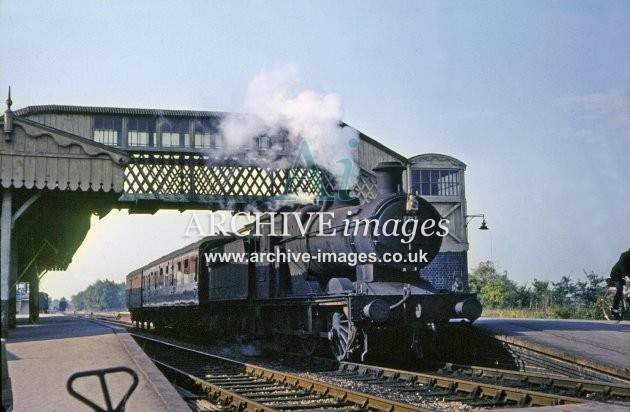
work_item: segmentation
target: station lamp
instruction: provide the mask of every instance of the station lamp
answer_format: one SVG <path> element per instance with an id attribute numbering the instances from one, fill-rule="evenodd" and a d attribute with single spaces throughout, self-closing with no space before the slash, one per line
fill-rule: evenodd
<path id="1" fill-rule="evenodd" d="M 489 230 L 489 228 L 487 225 L 484 214 L 476 214 L 472 215 L 465 215 L 466 222 L 465 225 L 467 227 L 471 220 L 472 220 L 477 217 L 481 217 L 482 218 L 482 222 L 480 228 L 479 226 L 479 230 Z"/>

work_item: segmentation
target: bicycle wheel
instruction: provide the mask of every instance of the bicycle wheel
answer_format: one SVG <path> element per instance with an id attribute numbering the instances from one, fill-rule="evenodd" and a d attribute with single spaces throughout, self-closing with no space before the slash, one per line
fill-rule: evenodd
<path id="1" fill-rule="evenodd" d="M 615 320 L 613 316 L 612 309 L 613 302 L 614 296 L 616 292 L 616 288 L 612 287 L 613 288 L 607 288 L 604 293 L 600 299 L 600 305 L 604 318 L 608 320 Z"/>
<path id="2" fill-rule="evenodd" d="M 627 285 L 625 289 L 624 287 L 624 295 L 619 306 L 622 307 L 622 320 L 630 320 L 630 295 L 628 295 L 627 290 Z"/>

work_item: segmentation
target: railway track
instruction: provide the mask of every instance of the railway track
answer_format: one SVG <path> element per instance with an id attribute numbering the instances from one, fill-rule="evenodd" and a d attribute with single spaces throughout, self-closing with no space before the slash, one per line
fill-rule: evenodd
<path id="1" fill-rule="evenodd" d="M 572 397 L 579 397 L 587 399 L 609 400 L 630 401 L 630 384 L 615 383 L 593 380 L 579 379 L 556 375 L 541 374 L 472 366 L 447 363 L 438 369 L 438 373 L 467 379 L 482 380 L 490 382 L 501 382 L 505 384 L 522 387 L 531 387 L 537 390 L 546 390 Z"/>
<path id="2" fill-rule="evenodd" d="M 294 367 L 292 371 L 309 381 L 326 381 L 333 382 L 342 387 L 351 387 L 357 392 L 378 393 L 385 397 L 396 394 L 404 396 L 394 396 L 395 400 L 403 404 L 418 401 L 416 406 L 422 410 L 423 405 L 435 410 L 435 403 L 426 400 L 434 400 L 440 403 L 457 402 L 468 406 L 487 407 L 508 407 L 553 405 L 577 403 L 588 401 L 600 401 L 616 403 L 630 402 L 630 385 L 573 378 L 562 376 L 453 364 L 442 364 L 435 372 L 424 373 L 346 362 L 338 362 L 325 358 L 307 357 L 297 354 L 285 354 L 285 360 Z M 261 368 L 257 372 L 263 376 L 286 383 L 294 381 L 277 378 L 282 372 Z M 154 338 L 140 338 L 157 342 Z M 201 356 L 202 352 L 192 351 L 198 355 Z"/>
<path id="3" fill-rule="evenodd" d="M 366 382 L 392 381 L 407 382 L 423 385 L 432 384 L 454 394 L 458 391 L 467 393 L 471 396 L 477 391 L 485 391 L 488 395 L 481 405 L 498 406 L 503 403 L 492 404 L 492 400 L 498 399 L 507 404 L 516 402 L 516 406 L 538 406 L 565 403 L 573 403 L 580 398 L 584 401 L 630 402 L 630 385 L 576 379 L 563 377 L 461 365 L 447 364 L 433 373 L 424 373 L 344 362 L 340 362 L 337 371 L 328 375 L 360 380 Z M 506 393 L 492 396 L 495 384 L 499 386 Z"/>
<path id="4" fill-rule="evenodd" d="M 374 378 L 383 377 L 389 378 L 399 376 L 405 381 L 413 380 L 418 381 L 426 380 L 437 375 L 471 381 L 525 389 L 540 392 L 552 393 L 573 398 L 581 398 L 587 400 L 630 402 L 630 384 L 603 381 L 580 379 L 553 374 L 525 372 L 450 363 L 436 363 L 431 369 L 431 373 L 423 373 L 416 371 L 406 371 L 373 365 L 360 364 L 349 362 L 339 362 L 327 358 L 309 357 L 295 353 L 285 354 L 290 363 L 318 365 L 322 367 L 335 368 L 337 374 L 351 377 L 356 375 L 367 381 Z"/>
<path id="5" fill-rule="evenodd" d="M 143 336 L 131 334 L 167 377 L 177 385 L 192 393 L 197 397 L 202 394 L 213 403 L 224 408 L 242 411 L 269 411 L 284 410 L 297 411 L 301 410 L 350 411 L 364 410 L 371 411 L 426 411 L 430 410 L 342 388 L 323 382 L 305 378 L 284 372 L 243 363 L 164 342 Z"/>
<path id="6" fill-rule="evenodd" d="M 557 394 L 538 392 L 526 389 L 473 381 L 436 374 L 424 374 L 343 362 L 334 370 L 322 370 L 321 364 L 307 372 L 285 372 L 234 361 L 141 336 L 134 335 L 140 344 L 163 372 L 178 385 L 195 394 L 206 393 L 213 402 L 241 410 L 367 410 L 408 411 L 468 409 L 476 407 L 518 407 L 585 403 L 585 400 Z"/>

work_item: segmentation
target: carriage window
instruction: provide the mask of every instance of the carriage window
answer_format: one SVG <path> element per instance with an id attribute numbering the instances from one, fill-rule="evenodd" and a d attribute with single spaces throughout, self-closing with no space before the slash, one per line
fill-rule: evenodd
<path id="1" fill-rule="evenodd" d="M 425 169 L 419 170 L 412 170 L 412 192 L 420 194 L 422 196 L 460 196 L 459 170 L 455 169 Z"/>
<path id="2" fill-rule="evenodd" d="M 95 142 L 112 146 L 118 146 L 122 144 L 121 140 L 122 136 L 122 118 L 110 116 L 94 116 L 94 128 L 93 137 Z"/>
<path id="3" fill-rule="evenodd" d="M 191 269 L 194 274 L 194 280 L 196 283 L 198 279 L 197 277 L 196 262 L 196 258 L 193 257 L 191 260 Z"/>
<path id="4" fill-rule="evenodd" d="M 181 270 L 181 261 L 177 262 L 177 271 L 180 272 Z"/>

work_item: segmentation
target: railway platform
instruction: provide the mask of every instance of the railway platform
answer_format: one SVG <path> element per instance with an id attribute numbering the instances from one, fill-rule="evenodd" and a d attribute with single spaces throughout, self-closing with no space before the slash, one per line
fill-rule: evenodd
<path id="1" fill-rule="evenodd" d="M 191 411 L 186 403 L 131 337 L 124 328 L 102 324 L 89 319 L 58 315 L 41 315 L 38 324 L 32 325 L 18 322 L 18 327 L 10 332 L 5 344 L 14 411 L 89 411 L 94 410 L 70 395 L 66 388 L 67 379 L 76 372 L 125 366 L 133 370 L 138 374 L 139 383 L 126 404 L 126 411 Z M 74 389 L 107 410 L 98 376 L 89 376 L 75 380 Z M 131 385 L 132 379 L 130 375 L 118 372 L 106 375 L 106 379 L 114 408 Z"/>
<path id="2" fill-rule="evenodd" d="M 531 319 L 513 319 L 481 318 L 474 322 L 473 326 L 502 341 L 548 355 L 555 358 L 616 376 L 624 380 L 630 381 L 630 322 L 624 321 L 618 323 L 607 321 Z"/>

